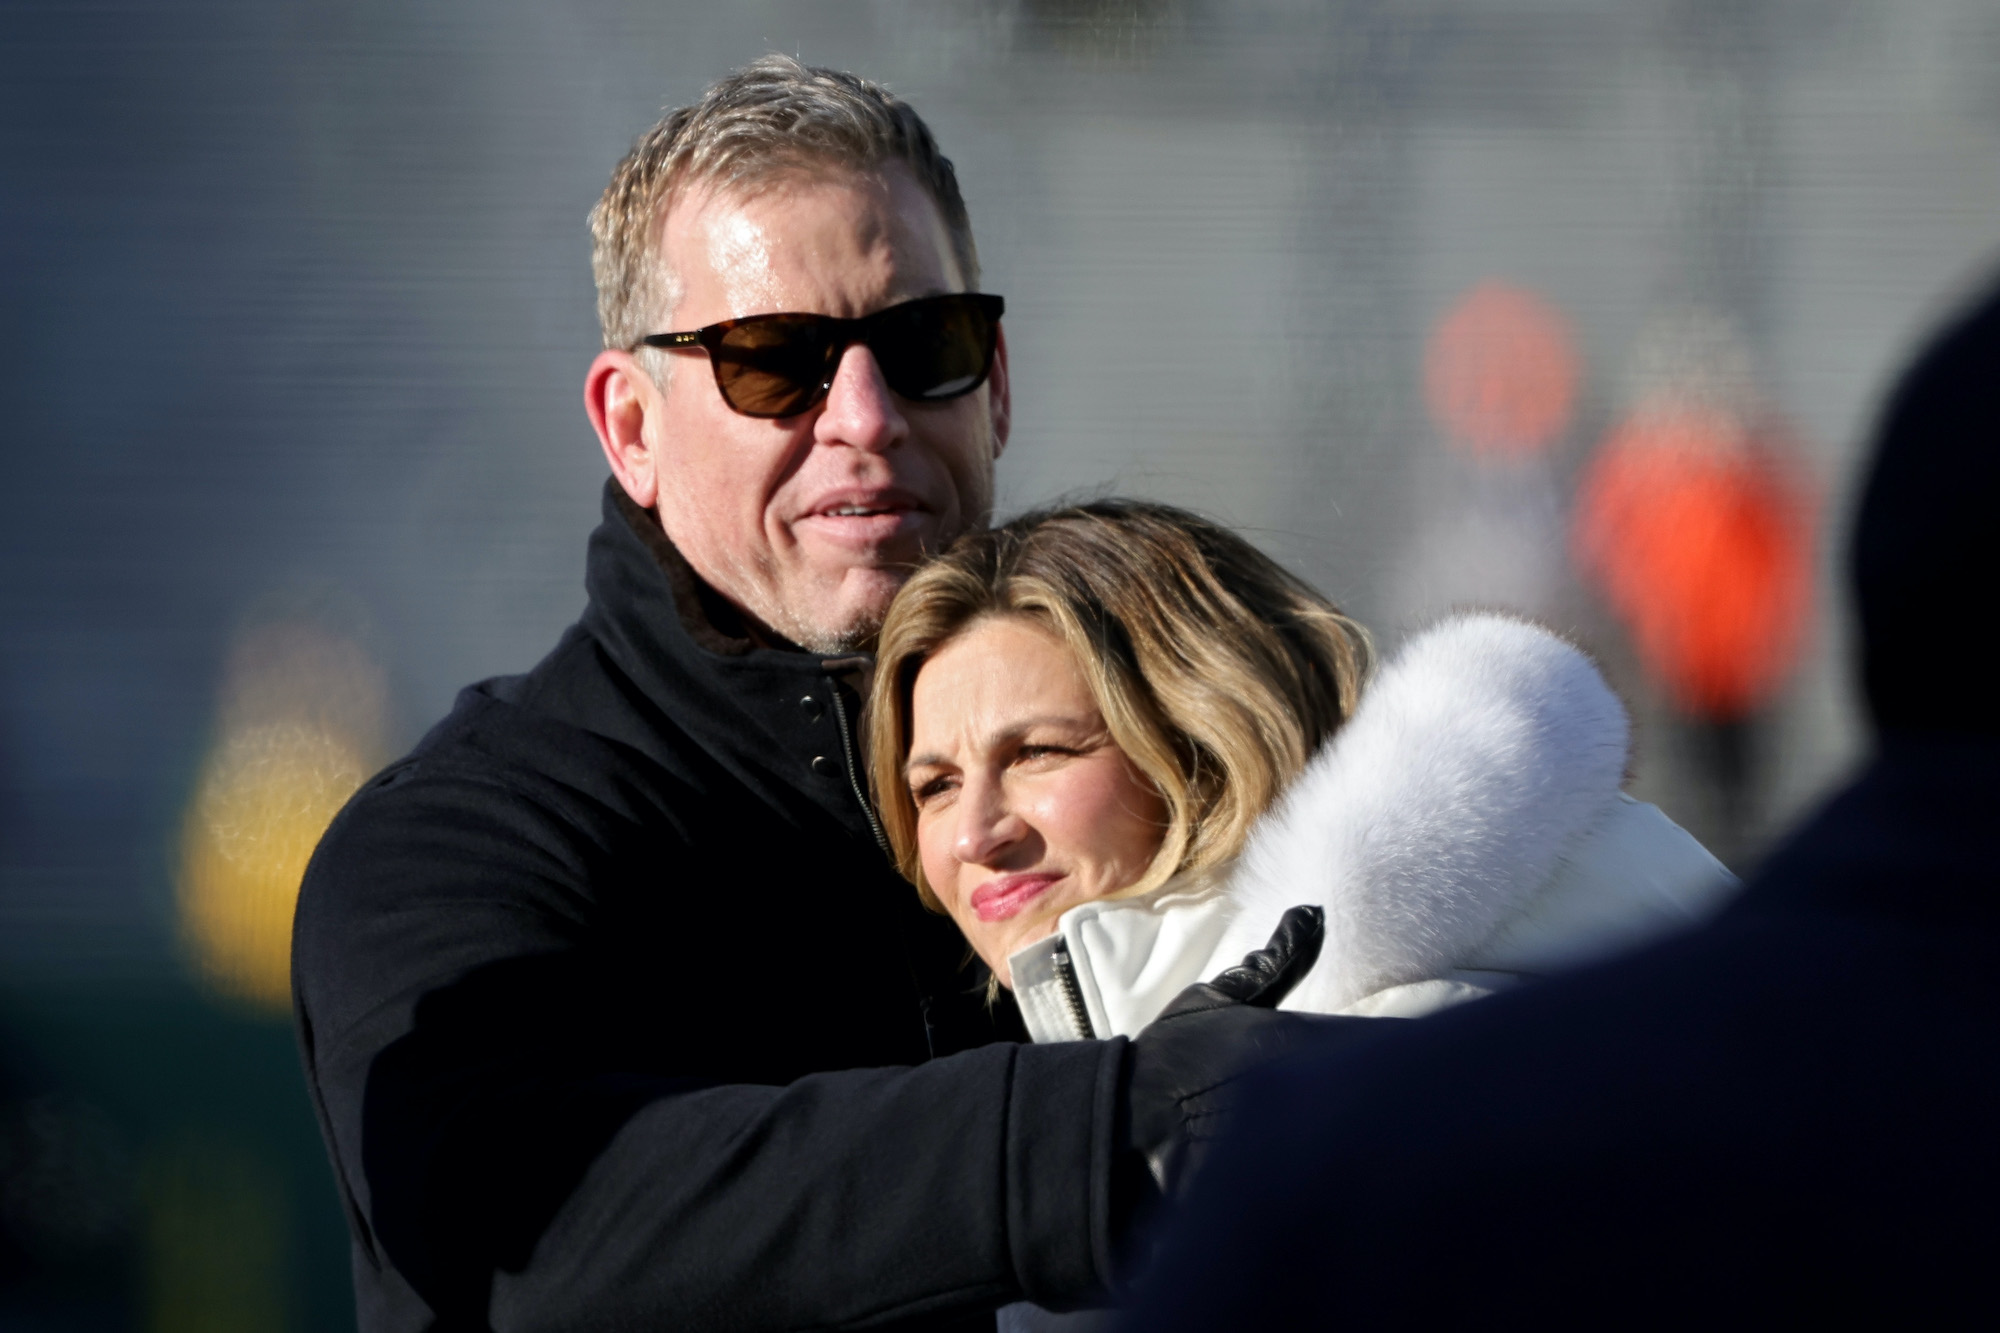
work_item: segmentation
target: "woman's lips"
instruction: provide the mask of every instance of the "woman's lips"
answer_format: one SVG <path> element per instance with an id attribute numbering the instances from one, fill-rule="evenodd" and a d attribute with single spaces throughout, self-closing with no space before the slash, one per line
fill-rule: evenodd
<path id="1" fill-rule="evenodd" d="M 1052 872 L 1037 872 L 1004 876 L 988 882 L 973 892 L 969 904 L 981 922 L 1005 921 L 1018 914 L 1063 876 Z"/>

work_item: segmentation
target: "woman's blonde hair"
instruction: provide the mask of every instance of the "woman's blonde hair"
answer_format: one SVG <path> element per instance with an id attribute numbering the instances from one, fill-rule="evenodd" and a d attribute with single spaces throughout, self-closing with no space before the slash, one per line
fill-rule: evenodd
<path id="1" fill-rule="evenodd" d="M 1120 895 L 1150 891 L 1177 873 L 1214 867 L 1239 853 L 1253 824 L 1355 707 L 1373 655 L 1368 634 L 1358 623 L 1243 539 L 1212 522 L 1171 506 L 1128 500 L 1107 500 L 1034 511 L 995 529 L 966 535 L 917 573 L 893 601 L 881 632 L 867 726 L 873 794 L 900 869 L 934 910 L 942 907 L 923 875 L 916 839 L 917 812 L 903 772 L 911 741 L 911 702 L 915 678 L 926 660 L 982 617 L 1020 615 L 1052 631 L 1071 651 L 1116 743 L 1162 796 L 1167 812 L 1166 836 L 1148 872 Z"/>

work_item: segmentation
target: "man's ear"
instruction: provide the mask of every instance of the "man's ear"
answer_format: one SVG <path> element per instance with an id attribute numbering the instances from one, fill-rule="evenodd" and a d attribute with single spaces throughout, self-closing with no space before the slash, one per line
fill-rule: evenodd
<path id="1" fill-rule="evenodd" d="M 1011 426 L 1011 388 L 1008 370 L 1007 345 L 1003 325 L 996 329 L 996 346 L 993 365 L 989 377 L 989 407 L 993 424 L 994 458 L 998 458 L 1007 443 Z"/>
<path id="2" fill-rule="evenodd" d="M 634 503 L 649 510 L 658 502 L 658 460 L 645 438 L 644 426 L 648 411 L 657 411 L 661 401 L 657 387 L 631 354 L 621 350 L 604 350 L 594 359 L 586 375 L 584 405 L 614 475 Z"/>

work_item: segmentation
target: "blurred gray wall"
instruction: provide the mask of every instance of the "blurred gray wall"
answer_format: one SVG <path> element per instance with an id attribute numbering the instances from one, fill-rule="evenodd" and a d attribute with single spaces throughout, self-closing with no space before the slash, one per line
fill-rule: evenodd
<path id="1" fill-rule="evenodd" d="M 393 745 L 411 742 L 468 680 L 529 667 L 581 608 L 580 565 L 604 470 L 579 406 L 581 374 L 596 345 L 583 218 L 616 158 L 657 113 L 731 66 L 776 49 L 885 80 L 928 115 L 965 180 L 991 289 L 1007 295 L 1019 419 L 1000 477 L 1008 509 L 1084 488 L 1137 492 L 1191 505 L 1239 525 L 1377 627 L 1386 642 L 1450 604 L 1504 597 L 1478 551 L 1453 555 L 1464 487 L 1420 402 L 1424 338 L 1459 294 L 1489 276 L 1532 287 L 1569 315 L 1584 358 L 1583 397 L 1549 465 L 1553 496 L 1618 412 L 1633 341 L 1662 309 L 1717 308 L 1741 328 L 1765 392 L 1799 430 L 1826 505 L 1819 621 L 1806 664 L 1769 716 L 1746 857 L 1837 775 L 1861 742 L 1840 663 L 1845 620 L 1833 574 L 1846 496 L 1875 402 L 1914 338 L 2000 246 L 2000 11 L 1987 0 L 1570 2 L 1081 0 L 716 4 L 245 1 L 213 4 L 9 4 L 0 9 L 0 422 L 0 969 L 95 974 L 171 969 L 173 841 L 210 733 L 231 640 L 260 615 L 311 614 L 364 644 L 387 673 Z M 1614 628 L 1555 560 L 1531 607 L 1599 648 L 1642 720 L 1641 790 L 1698 825 L 1700 798 Z"/>

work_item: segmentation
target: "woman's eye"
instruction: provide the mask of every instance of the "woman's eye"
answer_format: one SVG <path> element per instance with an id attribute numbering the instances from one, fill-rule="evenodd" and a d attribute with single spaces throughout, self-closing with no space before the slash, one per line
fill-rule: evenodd
<path id="1" fill-rule="evenodd" d="M 913 786 L 911 792 L 914 803 L 920 807 L 929 800 L 949 790 L 952 785 L 951 779 L 941 776 Z"/>
<path id="2" fill-rule="evenodd" d="M 1016 753 L 1018 761 L 1026 761 L 1074 755 L 1076 751 L 1069 747 L 1043 744 L 1022 746 Z"/>

